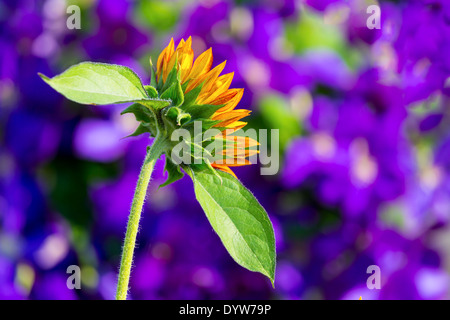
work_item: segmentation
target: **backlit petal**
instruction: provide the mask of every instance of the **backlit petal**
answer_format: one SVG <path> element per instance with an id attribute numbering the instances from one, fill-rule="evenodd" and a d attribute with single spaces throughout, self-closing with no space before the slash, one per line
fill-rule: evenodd
<path id="1" fill-rule="evenodd" d="M 200 93 L 198 100 L 197 100 L 199 104 L 209 104 L 213 101 L 220 95 L 226 91 L 227 91 L 229 87 L 231 84 L 234 74 L 234 72 L 220 76 L 217 79 L 213 84 L 209 91 L 204 93 Z M 202 90 L 206 87 L 203 87 L 202 89 Z"/>

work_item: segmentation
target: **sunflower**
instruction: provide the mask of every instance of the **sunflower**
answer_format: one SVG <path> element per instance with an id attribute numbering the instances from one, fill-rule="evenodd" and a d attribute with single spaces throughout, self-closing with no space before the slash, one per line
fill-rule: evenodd
<path id="1" fill-rule="evenodd" d="M 235 109 L 242 97 L 244 89 L 240 88 L 229 88 L 235 72 L 220 75 L 226 64 L 226 60 L 212 69 L 213 56 L 211 47 L 205 51 L 194 60 L 194 53 L 192 49 L 192 40 L 190 36 L 186 41 L 182 38 L 175 50 L 173 37 L 169 44 L 159 55 L 156 66 L 156 81 L 163 84 L 166 82 L 172 69 L 176 66 L 184 95 L 201 86 L 201 89 L 194 102 L 198 105 L 205 105 L 205 108 L 213 106 L 223 105 L 214 112 L 210 119 L 219 122 L 212 127 L 222 130 L 222 139 L 230 144 L 222 151 L 223 159 L 210 164 L 215 168 L 231 174 L 235 176 L 230 167 L 247 165 L 251 164 L 247 158 L 259 152 L 250 148 L 260 144 L 252 138 L 230 135 L 246 126 L 246 122 L 240 121 L 252 112 L 246 109 Z"/>

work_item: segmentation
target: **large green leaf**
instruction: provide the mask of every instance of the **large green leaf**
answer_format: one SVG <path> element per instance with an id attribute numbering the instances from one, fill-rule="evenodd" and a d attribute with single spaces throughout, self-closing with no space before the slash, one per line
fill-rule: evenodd
<path id="1" fill-rule="evenodd" d="M 44 81 L 57 91 L 69 99 L 81 104 L 96 104 L 101 105 L 128 102 L 136 100 L 147 99 L 148 96 L 138 76 L 129 68 L 122 66 L 109 64 L 88 62 L 83 62 L 71 67 L 61 74 L 51 78 L 46 77 L 45 75 L 39 74 Z"/>
<path id="2" fill-rule="evenodd" d="M 236 262 L 249 270 L 259 272 L 265 275 L 274 283 L 274 277 L 276 261 L 275 242 L 273 227 L 266 212 L 249 190 L 244 187 L 237 179 L 227 173 L 218 170 L 219 177 L 207 171 L 201 172 L 192 172 L 196 196 L 213 228 L 219 236 L 225 247 Z"/>

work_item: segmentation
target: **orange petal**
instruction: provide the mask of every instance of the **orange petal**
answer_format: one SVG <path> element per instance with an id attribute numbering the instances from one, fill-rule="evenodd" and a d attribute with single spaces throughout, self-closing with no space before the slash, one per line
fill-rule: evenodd
<path id="1" fill-rule="evenodd" d="M 227 91 L 229 87 L 231 84 L 234 74 L 234 72 L 220 76 L 217 79 L 209 90 L 204 92 L 205 88 L 205 85 L 202 89 L 202 91 L 199 96 L 197 100 L 198 104 L 209 104 L 213 101 L 220 95 L 226 91 Z"/>
<path id="2" fill-rule="evenodd" d="M 248 148 L 260 145 L 259 142 L 249 137 L 236 136 L 226 135 L 221 138 L 227 141 L 232 142 L 239 148 Z"/>
<path id="3" fill-rule="evenodd" d="M 213 59 L 212 50 L 210 47 L 209 49 L 205 51 L 199 56 L 197 58 L 194 63 L 192 68 L 186 80 L 196 79 L 209 71 L 212 65 Z"/>
<path id="4" fill-rule="evenodd" d="M 220 170 L 228 173 L 232 175 L 237 179 L 236 175 L 234 173 L 228 166 L 224 165 L 223 165 L 212 163 L 212 167 L 213 167 Z"/>
<path id="5" fill-rule="evenodd" d="M 203 83 L 203 86 L 201 91 L 200 94 L 204 93 L 209 91 L 221 72 L 222 72 L 225 66 L 226 62 L 227 61 L 224 61 L 213 69 L 197 78 L 190 81 L 188 87 L 186 88 L 186 92 L 188 92 L 202 83 Z"/>
<path id="6" fill-rule="evenodd" d="M 247 116 L 251 113 L 251 110 L 243 109 L 237 109 L 239 110 L 235 110 L 216 115 L 215 113 L 211 119 L 216 120 L 223 121 L 213 126 L 216 127 L 226 127 L 231 126 L 229 127 L 234 128 L 236 125 L 233 123 Z"/>
<path id="7" fill-rule="evenodd" d="M 239 121 L 235 121 L 227 126 L 226 130 L 224 130 L 219 134 L 217 136 L 219 139 L 221 136 L 225 136 L 230 135 L 234 133 L 247 125 L 247 122 Z"/>
<path id="8" fill-rule="evenodd" d="M 226 112 L 219 114 L 215 114 L 211 117 L 213 121 L 214 120 L 224 120 L 233 119 L 237 117 L 241 117 L 242 118 L 249 115 L 251 112 L 251 110 L 245 109 L 238 109 L 227 112 Z"/>
<path id="9" fill-rule="evenodd" d="M 229 111 L 234 109 L 242 98 L 244 89 L 229 89 L 212 102 L 210 103 L 216 105 L 225 104 L 224 106 L 215 112 L 218 114 Z"/>
<path id="10" fill-rule="evenodd" d="M 168 65 L 165 65 L 163 72 L 163 81 L 166 81 L 168 75 L 173 68 L 175 64 L 176 61 L 179 60 L 179 52 L 178 50 L 174 52 L 171 57 L 167 64 Z"/>
<path id="11" fill-rule="evenodd" d="M 200 94 L 202 94 L 206 93 L 212 89 L 214 84 L 223 70 L 226 64 L 226 60 L 211 70 L 205 75 L 204 75 L 202 81 L 201 79 L 200 83 L 203 82 L 203 86 L 201 91 Z"/>
<path id="12" fill-rule="evenodd" d="M 259 153 L 259 150 L 251 149 L 243 149 L 235 147 L 226 147 L 225 150 L 222 151 L 222 155 L 233 157 L 249 157 Z"/>
<path id="13" fill-rule="evenodd" d="M 185 79 L 190 71 L 193 61 L 193 51 L 191 47 L 192 42 L 192 38 L 190 36 L 186 42 L 182 38 L 178 44 L 177 48 L 170 58 L 168 62 L 163 71 L 163 80 L 166 81 L 168 75 L 173 68 L 177 60 L 178 62 L 177 70 L 180 70 L 181 81 L 183 84 L 183 79 Z"/>
<path id="14" fill-rule="evenodd" d="M 160 54 L 157 61 L 157 75 L 159 76 L 161 74 L 163 63 L 163 59 L 164 59 L 167 48 L 167 46 Z"/>
<path id="15" fill-rule="evenodd" d="M 157 74 L 159 77 L 166 72 L 167 66 L 168 63 L 172 56 L 174 52 L 174 42 L 172 37 L 171 40 L 169 44 L 163 51 L 158 58 L 157 65 Z"/>
<path id="16" fill-rule="evenodd" d="M 239 159 L 234 159 L 232 160 L 228 159 L 224 161 L 224 165 L 230 167 L 235 167 L 249 165 L 253 164 L 248 160 L 243 158 L 237 158 Z"/>
<path id="17" fill-rule="evenodd" d="M 226 104 L 238 94 L 243 92 L 244 89 L 240 88 L 231 88 L 233 89 L 229 89 L 224 92 L 213 101 L 210 103 L 216 105 Z"/>
<path id="18" fill-rule="evenodd" d="M 181 51 L 181 56 L 179 61 L 180 69 L 181 82 L 183 83 L 186 81 L 192 67 L 194 55 L 194 53 L 191 47 L 192 43 L 192 39 L 190 36 L 188 39 L 180 51 Z"/>
<path id="19" fill-rule="evenodd" d="M 227 128 L 228 129 L 232 129 L 233 131 L 234 132 L 239 130 L 240 129 L 241 129 L 247 125 L 247 122 L 240 121 L 237 121 L 233 122 L 234 123 L 228 125 Z"/>
<path id="20" fill-rule="evenodd" d="M 176 50 L 178 50 L 184 46 L 185 42 L 185 40 L 183 39 L 181 39 L 178 45 Z"/>

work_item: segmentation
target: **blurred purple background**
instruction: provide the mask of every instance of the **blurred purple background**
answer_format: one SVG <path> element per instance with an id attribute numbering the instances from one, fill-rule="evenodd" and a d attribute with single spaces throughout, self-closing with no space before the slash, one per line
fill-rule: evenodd
<path id="1" fill-rule="evenodd" d="M 232 87 L 246 88 L 239 107 L 254 110 L 248 119 L 250 128 L 280 129 L 280 174 L 261 177 L 259 164 L 235 170 L 238 176 L 266 208 L 275 227 L 278 258 L 275 291 L 264 276 L 242 269 L 228 255 L 195 199 L 189 177 L 157 191 L 164 178 L 163 161 L 158 162 L 143 215 L 131 281 L 131 299 L 359 299 L 450 299 L 450 130 L 449 82 L 450 70 L 450 2 L 443 0 L 383 1 L 346 0 L 262 1 L 130 1 L 0 0 L 0 299 L 113 299 L 122 243 L 135 182 L 149 141 L 147 136 L 123 139 L 137 126 L 133 116 L 119 116 L 125 106 L 81 106 L 64 99 L 37 77 L 37 71 L 52 76 L 83 60 L 122 64 L 136 71 L 146 84 L 149 80 L 149 56 L 155 61 L 172 36 L 177 40 L 191 36 L 196 55 L 212 46 L 215 65 L 227 59 L 226 72 L 236 72 Z M 72 3 L 81 6 L 81 30 L 68 30 L 66 7 Z M 69 290 L 66 285 L 68 265 L 81 266 L 82 290 Z M 366 8 L 373 3 L 381 6 L 381 29 L 368 29 Z M 381 272 L 381 290 L 369 290 L 366 285 L 369 265 L 379 265 Z"/>

